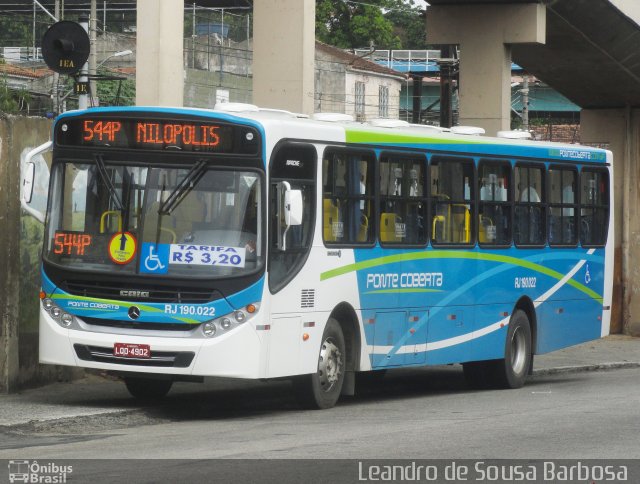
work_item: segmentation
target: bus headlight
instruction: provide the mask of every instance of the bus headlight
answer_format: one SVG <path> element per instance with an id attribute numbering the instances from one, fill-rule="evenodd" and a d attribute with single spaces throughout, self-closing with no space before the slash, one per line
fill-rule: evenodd
<path id="1" fill-rule="evenodd" d="M 228 314 L 202 324 L 201 327 L 203 335 L 208 338 L 216 337 L 230 331 L 251 319 L 258 313 L 259 303 L 252 303 L 243 308 Z"/>
<path id="2" fill-rule="evenodd" d="M 208 321 L 203 324 L 202 327 L 203 334 L 207 337 L 211 337 L 215 336 L 216 331 L 216 327 L 214 322 L 212 321 Z"/>
<path id="3" fill-rule="evenodd" d="M 73 317 L 72 315 L 67 313 L 63 313 L 60 319 L 61 324 L 66 327 L 68 327 L 72 325 L 73 321 Z"/>
<path id="4" fill-rule="evenodd" d="M 42 302 L 43 309 L 48 312 L 55 321 L 61 326 L 66 329 L 70 328 L 74 324 L 75 320 L 74 316 L 68 313 L 63 310 L 50 298 L 44 298 Z"/>

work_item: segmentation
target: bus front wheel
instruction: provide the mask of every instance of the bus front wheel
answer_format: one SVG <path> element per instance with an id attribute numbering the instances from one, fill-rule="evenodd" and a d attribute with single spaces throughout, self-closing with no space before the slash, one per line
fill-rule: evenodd
<path id="1" fill-rule="evenodd" d="M 157 379 L 141 377 L 125 377 L 124 381 L 127 389 L 132 396 L 140 400 L 149 401 L 163 398 L 171 389 L 173 382 L 172 380 Z"/>
<path id="2" fill-rule="evenodd" d="M 320 409 L 326 409 L 335 406 L 340 396 L 345 376 L 345 344 L 343 332 L 339 324 L 335 319 L 331 318 L 327 323 L 323 334 L 319 352 L 317 369 L 316 373 L 296 377 L 293 381 L 295 394 L 298 400 L 305 408 Z"/>
<path id="3" fill-rule="evenodd" d="M 502 388 L 519 388 L 523 386 L 526 380 L 530 365 L 532 356 L 531 329 L 528 317 L 524 311 L 520 310 L 516 310 L 513 314 L 510 321 L 505 345 L 505 359 L 496 361 L 495 374 L 496 385 Z"/>

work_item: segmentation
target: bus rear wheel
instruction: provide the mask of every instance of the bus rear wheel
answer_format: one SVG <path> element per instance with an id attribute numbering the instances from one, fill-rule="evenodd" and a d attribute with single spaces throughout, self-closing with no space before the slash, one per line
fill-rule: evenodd
<path id="1" fill-rule="evenodd" d="M 313 374 L 296 377 L 293 381 L 296 398 L 303 407 L 313 409 L 326 409 L 335 406 L 341 394 L 345 373 L 345 344 L 343 332 L 339 324 L 334 318 L 328 320 L 323 334 L 319 352 L 317 371 Z"/>
<path id="2" fill-rule="evenodd" d="M 173 380 L 158 379 L 142 377 L 125 377 L 124 381 L 127 389 L 132 396 L 140 400 L 149 401 L 160 399 L 166 396 L 172 387 Z"/>
<path id="3" fill-rule="evenodd" d="M 517 309 L 513 314 L 509 324 L 504 353 L 504 359 L 463 363 L 463 367 L 465 380 L 470 387 L 478 389 L 495 388 L 513 389 L 523 387 L 532 361 L 531 332 L 529 320 L 525 312 Z"/>
<path id="4" fill-rule="evenodd" d="M 501 388 L 519 388 L 523 386 L 527 377 L 531 363 L 532 357 L 531 329 L 528 317 L 524 311 L 520 310 L 516 310 L 513 314 L 510 321 L 505 345 L 505 359 L 495 361 L 494 377 L 496 385 Z"/>

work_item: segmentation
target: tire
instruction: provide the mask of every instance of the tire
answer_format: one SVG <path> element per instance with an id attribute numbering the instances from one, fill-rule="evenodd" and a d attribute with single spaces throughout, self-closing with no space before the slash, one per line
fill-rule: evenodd
<path id="1" fill-rule="evenodd" d="M 173 381 L 171 380 L 134 377 L 125 377 L 124 380 L 126 387 L 130 394 L 137 399 L 147 401 L 159 400 L 166 396 L 172 387 Z"/>
<path id="2" fill-rule="evenodd" d="M 529 320 L 525 312 L 521 310 L 516 310 L 513 314 L 510 321 L 505 346 L 505 358 L 494 362 L 493 377 L 497 387 L 511 389 L 520 388 L 525 384 L 532 362 L 532 355 L 531 330 Z"/>
<path id="3" fill-rule="evenodd" d="M 330 317 L 324 330 L 318 356 L 318 368 L 316 373 L 297 377 L 293 380 L 294 390 L 297 399 L 304 408 L 315 409 L 328 409 L 336 405 L 341 393 L 345 375 L 345 344 L 343 332 L 338 322 Z"/>

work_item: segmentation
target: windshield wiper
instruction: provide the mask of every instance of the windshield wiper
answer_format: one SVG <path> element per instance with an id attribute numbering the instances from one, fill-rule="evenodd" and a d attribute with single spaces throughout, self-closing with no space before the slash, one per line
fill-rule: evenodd
<path id="1" fill-rule="evenodd" d="M 101 178 L 108 190 L 110 195 L 114 200 L 117 206 L 116 207 L 119 211 L 124 212 L 124 207 L 120 198 L 112 182 L 107 173 L 103 158 L 101 154 L 96 154 L 95 157 L 96 165 Z"/>
<path id="2" fill-rule="evenodd" d="M 206 171 L 206 160 L 201 160 L 194 164 L 182 181 L 178 184 L 161 205 L 158 211 L 160 215 L 169 215 L 195 186 Z"/>

